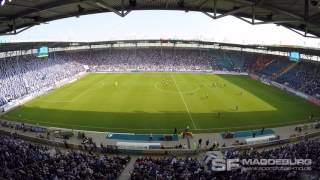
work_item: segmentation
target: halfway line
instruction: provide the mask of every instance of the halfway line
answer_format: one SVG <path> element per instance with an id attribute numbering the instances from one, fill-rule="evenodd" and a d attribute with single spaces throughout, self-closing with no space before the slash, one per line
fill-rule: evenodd
<path id="1" fill-rule="evenodd" d="M 191 120 L 195 130 L 197 130 L 197 128 L 194 121 L 192 117 L 189 109 L 181 92 L 179 87 L 176 82 L 172 74 L 170 74 L 172 79 L 173 79 L 174 82 L 176 87 L 183 102 L 188 113 L 190 120 Z"/>

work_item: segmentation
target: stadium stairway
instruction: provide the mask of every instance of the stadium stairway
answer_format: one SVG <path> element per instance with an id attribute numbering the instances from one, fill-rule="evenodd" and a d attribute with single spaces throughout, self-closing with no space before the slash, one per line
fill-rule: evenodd
<path id="1" fill-rule="evenodd" d="M 267 67 L 275 61 L 276 60 L 272 60 L 270 61 L 263 65 L 265 66 L 261 67 L 261 69 L 263 69 Z"/>
<path id="2" fill-rule="evenodd" d="M 263 60 L 260 60 L 258 59 L 251 68 L 252 71 L 257 72 L 258 72 L 266 68 L 276 60 L 270 60 L 267 62 L 263 62 Z"/>
<path id="3" fill-rule="evenodd" d="M 131 156 L 131 158 L 129 162 L 118 178 L 118 180 L 129 180 L 131 177 L 131 172 L 133 172 L 135 161 L 136 163 L 137 157 L 135 156 Z"/>
<path id="4" fill-rule="evenodd" d="M 288 72 L 295 67 L 297 67 L 295 66 L 299 63 L 291 63 L 293 64 L 290 63 L 289 65 L 283 68 L 278 72 L 276 74 L 273 78 L 276 79 L 279 77 L 280 77 L 284 74 Z"/>
<path id="5" fill-rule="evenodd" d="M 213 60 L 215 65 L 220 68 L 224 70 L 232 71 L 234 68 L 232 62 L 230 62 L 230 59 L 226 56 L 225 52 L 210 51 L 210 54 Z"/>
<path id="6" fill-rule="evenodd" d="M 273 79 L 276 79 L 276 76 L 277 78 L 280 72 L 281 72 L 287 67 L 293 63 L 288 61 L 287 61 L 283 59 L 279 60 L 275 60 L 263 69 L 257 72 L 263 75 L 267 76 Z"/>

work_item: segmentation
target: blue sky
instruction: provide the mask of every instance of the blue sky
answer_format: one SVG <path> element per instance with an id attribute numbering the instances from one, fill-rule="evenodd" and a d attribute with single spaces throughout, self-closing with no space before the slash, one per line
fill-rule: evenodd
<path id="1" fill-rule="evenodd" d="M 266 44 L 299 45 L 320 48 L 320 39 L 305 38 L 280 26 L 272 25 L 251 25 L 231 16 L 216 20 L 214 20 L 199 12 L 167 11 L 136 11 L 130 13 L 124 18 L 118 16 L 113 13 L 107 13 L 83 16 L 79 18 L 71 18 L 54 21 L 49 23 L 34 27 L 16 36 L 4 36 L 0 37 L 0 41 L 93 41 L 128 39 L 150 39 L 171 38 L 193 40 L 191 39 L 248 44 Z"/>

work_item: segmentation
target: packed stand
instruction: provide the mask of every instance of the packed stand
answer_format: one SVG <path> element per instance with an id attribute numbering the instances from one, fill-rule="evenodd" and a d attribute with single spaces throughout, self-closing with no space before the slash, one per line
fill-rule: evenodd
<path id="1" fill-rule="evenodd" d="M 307 177 L 310 179 L 314 178 L 315 180 L 320 177 L 318 172 L 320 172 L 320 140 L 307 140 L 294 144 L 286 145 L 272 149 L 262 150 L 263 151 L 249 150 L 240 152 L 236 150 L 225 151 L 225 157 L 228 159 L 299 159 L 312 159 L 311 171 L 302 171 L 290 170 L 286 171 L 278 170 L 267 171 L 259 170 L 244 170 L 240 168 L 229 171 L 211 171 L 211 164 L 210 160 L 206 165 L 203 160 L 198 160 L 191 158 L 178 158 L 174 157 L 156 158 L 146 157 L 137 159 L 134 166 L 131 176 L 131 180 L 154 179 L 160 179 L 158 180 L 167 179 L 196 179 L 201 180 L 210 179 L 223 180 L 227 179 L 232 180 L 255 180 L 266 179 L 281 180 L 286 179 L 288 180 L 301 179 L 301 177 Z"/>
<path id="2" fill-rule="evenodd" d="M 259 75 L 259 76 L 267 79 L 274 80 L 277 82 L 285 85 L 296 90 L 318 98 L 320 98 L 320 65 L 316 63 L 303 61 L 297 62 L 289 61 L 286 57 L 268 56 L 266 55 L 256 56 L 256 59 L 249 69 L 252 73 Z"/>
<path id="3" fill-rule="evenodd" d="M 144 157 L 142 158 L 138 158 L 135 163 L 133 173 L 132 171 L 131 178 L 133 180 L 154 179 L 161 180 L 184 179 L 206 179 L 206 177 L 210 177 L 210 171 L 205 170 L 205 168 L 197 159 L 191 158 L 178 158 L 174 157 L 156 158 Z"/>
<path id="4" fill-rule="evenodd" d="M 69 78 L 74 76 L 83 70 L 83 66 L 73 60 L 70 56 L 65 53 L 56 53 L 55 55 L 51 55 L 48 59 L 41 59 L 31 56 L 27 56 L 13 57 L 2 59 L 0 61 L 0 106 L 4 104 L 8 101 L 16 99 L 25 95 L 37 92 L 44 88 L 51 87 L 56 83 L 64 79 Z"/>
<path id="5" fill-rule="evenodd" d="M 15 135 L 10 136 L 0 135 L 0 178 L 9 179 L 84 179 L 105 179 L 112 180 L 117 178 L 121 173 L 130 159 L 128 156 L 119 156 L 109 157 L 89 154 L 82 152 L 76 152 L 74 151 L 62 153 L 45 146 L 32 144 L 17 138 Z"/>
<path id="6" fill-rule="evenodd" d="M 74 76 L 80 72 L 85 71 L 87 66 L 92 71 L 116 72 L 147 71 L 162 71 L 191 72 L 222 71 L 247 72 L 254 73 L 267 78 L 272 79 L 284 84 L 285 83 L 295 89 L 320 98 L 320 70 L 319 65 L 303 62 L 287 72 L 282 74 L 289 67 L 294 64 L 283 57 L 242 52 L 223 50 L 193 49 L 188 48 L 151 47 L 147 48 L 112 48 L 100 50 L 73 51 L 67 52 L 51 53 L 48 59 L 40 59 L 30 55 L 15 57 L 9 57 L 0 60 L 0 107 L 13 100 L 24 96 L 31 93 L 37 92 L 45 88 L 52 87 L 55 83 Z"/>
<path id="7" fill-rule="evenodd" d="M 302 62 L 295 64 L 295 67 L 277 79 L 277 82 L 284 84 L 292 88 L 300 91 L 313 96 L 320 98 L 320 66 L 319 64 L 303 62 Z"/>
<path id="8" fill-rule="evenodd" d="M 271 171 L 235 171 L 233 175 L 234 179 L 244 180 L 251 179 L 255 180 L 256 179 L 272 179 L 277 180 L 288 179 L 299 179 L 303 176 L 307 174 L 311 174 L 315 173 L 315 177 L 316 176 L 320 177 L 316 172 L 320 172 L 320 156 L 319 158 L 320 150 L 320 140 L 304 140 L 298 143 L 294 144 L 285 145 L 274 149 L 263 150 L 263 151 L 250 150 L 242 152 L 236 151 L 230 151 L 226 152 L 226 157 L 232 159 L 232 158 L 247 159 L 292 159 L 290 160 L 297 159 L 311 159 L 312 161 L 311 172 L 307 171 L 292 170 L 288 171 L 279 171 L 275 170 Z"/>
<path id="9" fill-rule="evenodd" d="M 214 70 L 224 71 L 243 72 L 247 72 L 249 68 L 250 63 L 251 64 L 254 57 L 254 54 L 250 53 L 233 51 L 223 50 L 210 50 L 209 52 L 212 57 L 212 62 L 213 62 L 212 66 Z"/>
<path id="10" fill-rule="evenodd" d="M 120 49 L 102 50 L 98 50 L 87 52 L 82 52 L 82 58 L 80 62 L 87 65 L 94 71 L 122 72 L 127 71 L 203 71 L 212 70 L 211 63 L 211 59 L 212 59 L 206 51 L 193 50 L 173 49 L 169 49 L 143 48 L 141 49 Z"/>

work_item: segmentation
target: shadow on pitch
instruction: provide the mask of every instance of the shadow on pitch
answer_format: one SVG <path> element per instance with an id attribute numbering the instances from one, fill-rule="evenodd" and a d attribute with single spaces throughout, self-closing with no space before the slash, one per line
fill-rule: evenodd
<path id="1" fill-rule="evenodd" d="M 272 127 L 296 123 L 300 120 L 307 119 L 307 112 L 305 116 L 298 112 L 296 117 L 292 116 L 288 117 L 288 114 L 278 111 L 246 112 L 221 112 L 219 115 L 217 112 L 201 113 L 173 112 L 145 112 L 141 111 L 129 112 L 105 112 L 83 111 L 48 109 L 37 107 L 21 107 L 6 114 L 3 119 L 14 120 L 28 123 L 37 124 L 53 127 L 58 127 L 76 129 L 102 131 L 123 132 L 156 133 L 172 133 L 173 128 L 183 129 L 188 126 L 192 129 L 195 129 L 194 123 L 199 132 L 216 132 L 250 129 L 258 129 L 262 127 Z M 320 116 L 320 112 L 318 112 L 317 116 Z"/>

